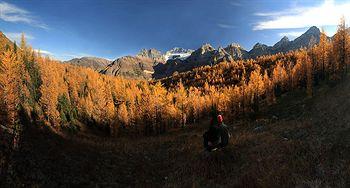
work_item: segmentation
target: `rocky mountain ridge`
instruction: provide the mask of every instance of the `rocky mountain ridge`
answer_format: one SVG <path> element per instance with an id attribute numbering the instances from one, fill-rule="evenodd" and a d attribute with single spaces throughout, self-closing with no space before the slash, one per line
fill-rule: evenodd
<path id="1" fill-rule="evenodd" d="M 259 43 L 255 44 L 253 48 L 249 51 L 249 58 L 255 58 L 259 56 L 264 55 L 275 54 L 281 52 L 285 53 L 286 52 L 298 49 L 305 47 L 307 48 L 312 46 L 318 43 L 320 39 L 321 31 L 315 26 L 309 28 L 306 32 L 292 41 L 291 41 L 285 36 L 273 46 L 268 46 L 264 44 Z"/>
<path id="2" fill-rule="evenodd" d="M 269 55 L 283 52 L 283 53 L 305 47 L 307 48 L 313 46 L 319 42 L 321 32 L 317 27 L 313 26 L 308 29 L 304 34 L 291 41 L 285 36 L 273 46 L 269 46 L 261 43 L 256 43 L 249 52 L 236 43 L 233 43 L 224 48 L 220 47 L 216 49 L 209 44 L 205 44 L 196 50 L 190 50 L 176 47 L 164 53 L 164 54 L 155 49 L 143 49 L 135 56 L 125 56 L 115 60 L 100 70 L 100 73 L 111 75 L 120 75 L 126 77 L 148 79 L 154 78 L 156 79 L 168 76 L 178 72 L 188 71 L 199 66 L 212 65 L 219 62 L 253 58 L 264 55 Z M 83 63 L 82 66 L 86 66 Z"/>

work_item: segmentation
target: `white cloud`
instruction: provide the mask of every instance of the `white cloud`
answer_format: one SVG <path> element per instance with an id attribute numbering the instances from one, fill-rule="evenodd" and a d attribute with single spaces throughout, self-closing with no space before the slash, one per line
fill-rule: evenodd
<path id="1" fill-rule="evenodd" d="M 44 29 L 48 29 L 48 26 L 45 24 L 41 22 L 28 11 L 11 4 L 4 2 L 0 2 L 0 19 L 1 19 L 7 22 L 19 23 L 19 22 L 28 24 L 32 26 L 37 27 Z"/>
<path id="2" fill-rule="evenodd" d="M 22 33 L 16 32 L 4 32 L 5 35 L 12 41 L 16 41 L 17 43 L 21 41 L 21 37 Z M 35 37 L 29 34 L 24 33 L 25 39 L 28 40 L 33 40 Z"/>
<path id="3" fill-rule="evenodd" d="M 312 7 L 297 7 L 285 10 L 278 12 L 256 13 L 255 15 L 262 17 L 267 17 L 267 19 L 263 21 L 257 23 L 253 28 L 255 30 L 278 29 L 285 29 L 304 28 L 312 26 L 316 26 L 320 27 L 325 26 L 334 26 L 338 24 L 341 16 L 344 16 L 346 20 L 350 21 L 350 2 L 341 3 L 337 4 L 332 0 L 325 0 L 322 4 Z"/>
<path id="4" fill-rule="evenodd" d="M 282 36 L 293 37 L 298 37 L 304 33 L 305 32 L 290 31 L 292 32 L 285 32 L 279 33 L 279 36 L 284 37 Z"/>
<path id="5" fill-rule="evenodd" d="M 74 58 L 89 57 L 94 57 L 93 55 L 84 53 L 62 53 L 64 54 L 59 54 L 55 55 L 55 59 L 61 60 L 62 61 L 66 61 Z"/>
<path id="6" fill-rule="evenodd" d="M 54 54 L 48 51 L 39 49 L 34 49 L 35 52 L 39 52 L 39 50 L 41 54 L 50 56 L 51 57 L 55 56 L 54 55 Z"/>
<path id="7" fill-rule="evenodd" d="M 291 8 L 286 10 L 273 12 L 259 12 L 254 14 L 254 15 L 264 17 L 275 17 L 284 16 L 292 14 L 299 14 L 303 12 L 307 8 L 303 7 L 298 7 L 300 8 Z"/>
<path id="8" fill-rule="evenodd" d="M 235 25 L 225 24 L 220 23 L 216 25 L 218 26 L 218 27 L 226 29 L 232 29 L 237 27 Z"/>

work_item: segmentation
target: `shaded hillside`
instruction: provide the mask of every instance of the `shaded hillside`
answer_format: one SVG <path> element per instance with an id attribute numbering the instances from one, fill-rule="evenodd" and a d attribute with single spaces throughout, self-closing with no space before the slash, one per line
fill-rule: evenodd
<path id="1" fill-rule="evenodd" d="M 205 44 L 193 52 L 192 52 L 190 56 L 183 60 L 179 59 L 172 60 L 168 60 L 165 64 L 158 64 L 158 65 L 154 67 L 155 72 L 153 76 L 155 78 L 162 78 L 167 76 L 171 76 L 173 73 L 178 72 L 183 72 L 194 69 L 194 68 L 209 65 L 213 65 L 219 62 L 226 61 L 232 61 L 233 59 L 231 55 L 222 48 L 221 47 L 216 50 L 216 49 L 209 44 Z M 237 54 L 239 52 L 231 51 L 231 53 L 233 53 Z"/>
<path id="2" fill-rule="evenodd" d="M 251 58 L 255 58 L 262 55 L 267 55 L 274 54 L 282 52 L 284 53 L 289 51 L 296 50 L 302 48 L 308 48 L 314 46 L 314 45 L 319 43 L 320 39 L 321 31 L 316 27 L 314 26 L 309 28 L 306 32 L 292 41 L 289 41 L 289 40 L 286 36 L 282 38 L 279 42 L 272 46 L 268 46 L 264 44 L 258 43 L 249 51 L 249 57 Z"/>
<path id="3" fill-rule="evenodd" d="M 273 47 L 265 45 L 266 44 L 256 43 L 253 47 L 249 52 L 249 56 L 248 56 L 249 58 L 254 57 L 252 58 L 264 55 L 271 55 L 273 50 Z"/>
<path id="4" fill-rule="evenodd" d="M 298 49 L 303 47 L 307 47 L 307 48 L 319 43 L 321 33 L 318 27 L 312 26 L 314 27 L 309 28 L 305 33 L 298 37 L 289 44 L 288 50 L 293 50 Z"/>
<path id="5" fill-rule="evenodd" d="M 223 62 L 216 64 L 212 66 L 206 66 L 195 68 L 193 70 L 181 73 L 168 77 L 157 80 L 155 81 L 160 81 L 166 87 L 174 88 L 180 81 L 187 87 L 196 87 L 203 88 L 207 84 L 211 86 L 220 87 L 240 85 L 244 76 L 248 80 L 251 72 L 255 70 L 257 66 L 261 66 L 265 70 L 271 78 L 273 70 L 278 62 L 284 62 L 286 66 L 289 64 L 293 66 L 297 63 L 298 55 L 298 51 L 295 51 L 284 54 L 280 53 L 280 54 L 266 56 L 262 56 L 255 59 L 247 60 L 239 60 L 231 62 Z"/>
<path id="6" fill-rule="evenodd" d="M 253 121 L 236 119 L 232 121 L 224 120 L 233 134 L 228 147 L 222 150 L 209 154 L 203 153 L 202 142 L 202 135 L 208 126 L 209 120 L 205 119 L 199 123 L 180 130 L 175 130 L 158 137 L 141 138 L 135 139 L 127 137 L 117 139 L 107 138 L 95 130 L 93 134 L 90 129 L 85 129 L 77 135 L 56 134 L 48 130 L 43 130 L 33 127 L 28 127 L 22 140 L 20 150 L 13 155 L 12 172 L 0 185 L 7 186 L 48 186 L 52 187 L 63 186 L 96 186 L 119 187 L 131 186 L 150 187 L 211 187 L 215 186 L 228 187 L 348 187 L 349 167 L 350 161 L 348 157 L 350 145 L 349 126 L 350 116 L 343 115 L 350 105 L 349 100 L 350 82 L 346 81 L 332 88 L 325 84 L 316 88 L 318 94 L 312 99 L 306 98 L 304 93 L 294 92 L 284 96 L 258 119 Z"/>

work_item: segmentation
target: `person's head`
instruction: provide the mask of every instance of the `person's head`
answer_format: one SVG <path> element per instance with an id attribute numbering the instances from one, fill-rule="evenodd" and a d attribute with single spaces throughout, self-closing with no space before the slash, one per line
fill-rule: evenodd
<path id="1" fill-rule="evenodd" d="M 218 115 L 217 118 L 218 123 L 221 124 L 223 123 L 223 119 L 222 115 Z"/>

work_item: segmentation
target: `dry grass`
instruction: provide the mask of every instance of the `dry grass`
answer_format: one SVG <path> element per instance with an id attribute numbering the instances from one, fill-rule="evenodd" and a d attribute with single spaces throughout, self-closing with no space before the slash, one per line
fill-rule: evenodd
<path id="1" fill-rule="evenodd" d="M 208 154 L 202 151 L 202 134 L 208 124 L 195 125 L 181 130 L 174 130 L 158 137 L 135 138 L 111 138 L 101 135 L 92 134 L 86 131 L 74 136 L 70 136 L 34 129 L 28 129 L 23 140 L 22 150 L 13 157 L 12 172 L 8 177 L 6 182 L 1 182 L 6 186 L 48 186 L 52 187 L 74 185 L 93 187 L 97 186 L 108 187 L 260 187 L 350 187 L 350 115 L 346 113 L 350 108 L 350 84 L 345 83 L 332 88 L 325 86 L 318 88 L 317 95 L 312 99 L 308 99 L 302 94 L 296 92 L 283 97 L 278 105 L 274 106 L 264 113 L 261 119 L 255 121 L 241 120 L 226 123 L 230 126 L 233 136 L 228 147 L 222 150 Z M 258 130 L 253 130 L 259 126 L 264 128 Z"/>

